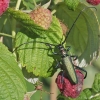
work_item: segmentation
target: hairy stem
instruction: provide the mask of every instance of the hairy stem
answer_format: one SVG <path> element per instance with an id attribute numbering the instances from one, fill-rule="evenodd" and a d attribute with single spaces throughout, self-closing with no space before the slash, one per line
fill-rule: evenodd
<path id="1" fill-rule="evenodd" d="M 13 38 L 12 35 L 7 34 L 3 33 L 0 33 L 1 36 L 5 36 Z"/>
<path id="2" fill-rule="evenodd" d="M 16 20 L 14 19 L 12 19 L 12 37 L 15 37 L 16 33 Z M 20 4 L 21 4 L 21 0 L 17 0 L 16 7 L 15 5 L 15 10 L 19 10 Z M 12 39 L 12 40 L 13 50 L 14 48 L 14 39 Z"/>

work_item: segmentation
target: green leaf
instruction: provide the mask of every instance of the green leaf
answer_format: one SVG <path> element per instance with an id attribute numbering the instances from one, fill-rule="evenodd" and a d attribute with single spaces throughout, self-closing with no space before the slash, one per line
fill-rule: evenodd
<path id="1" fill-rule="evenodd" d="M 91 11 L 96 9 L 87 9 L 82 12 L 82 13 L 79 17 L 71 31 L 66 41 L 66 44 L 72 47 L 71 51 L 73 55 L 74 54 L 79 56 L 79 60 L 82 61 L 84 59 L 87 63 L 91 63 L 89 62 L 94 58 L 92 57 L 96 57 L 96 54 L 98 50 L 99 45 L 99 41 L 98 34 L 100 33 L 99 26 L 98 22 L 97 17 L 94 11 Z M 65 4 L 63 3 L 58 3 L 60 4 L 56 5 L 55 10 L 56 8 L 56 16 L 61 20 L 67 25 L 68 25 L 69 29 L 70 29 L 70 28 L 73 24 L 73 23 L 80 12 L 81 10 L 88 6 L 85 5 L 80 3 L 78 7 L 77 7 L 75 11 L 69 10 Z"/>
<path id="2" fill-rule="evenodd" d="M 62 38 L 62 30 L 60 26 L 59 20 L 55 17 L 53 17 L 53 20 L 51 24 L 50 30 L 53 30 L 51 31 L 48 30 L 48 33 L 46 30 L 44 33 L 41 37 L 39 36 L 35 36 L 31 38 L 26 35 L 25 34 L 30 32 L 25 30 L 25 28 L 22 34 L 22 32 L 18 32 L 16 36 L 15 45 L 15 47 L 18 47 L 18 48 L 16 48 L 16 52 L 17 51 L 19 56 L 18 57 L 19 60 L 23 67 L 27 67 L 26 68 L 28 72 L 33 72 L 34 75 L 39 76 L 46 77 L 51 76 L 55 73 L 56 69 L 56 67 L 55 69 L 57 63 L 55 59 L 54 60 L 54 55 L 50 52 L 50 48 L 45 43 L 57 44 L 60 43 L 60 42 Z M 26 42 L 30 42 L 28 41 L 33 41 L 30 43 L 26 43 Z M 21 44 L 22 44 L 25 43 L 27 44 L 22 45 Z M 21 46 L 19 47 L 19 45 L 21 45 Z M 44 43 L 39 43 L 42 42 Z"/>
<path id="3" fill-rule="evenodd" d="M 95 79 L 92 87 L 93 92 L 97 93 L 100 92 L 100 73 L 98 73 L 95 75 Z"/>
<path id="4" fill-rule="evenodd" d="M 83 91 L 88 99 L 89 99 L 88 96 L 89 98 L 92 94 L 91 90 L 87 88 L 83 90 Z"/>
<path id="5" fill-rule="evenodd" d="M 88 100 L 92 94 L 91 89 L 89 88 L 87 88 L 83 90 L 80 94 L 75 100 L 80 100 L 85 99 L 83 100 Z"/>
<path id="6" fill-rule="evenodd" d="M 23 4 L 26 8 L 27 9 L 33 9 L 34 7 L 33 0 L 22 0 Z"/>
<path id="7" fill-rule="evenodd" d="M 19 67 L 18 66 L 16 60 L 15 62 L 15 58 L 7 49 L 1 42 L 0 45 L 0 100 L 23 100 L 25 92 L 26 92 L 26 85 L 24 79 L 24 77 Z"/>
<path id="8" fill-rule="evenodd" d="M 12 44 L 11 46 L 12 41 L 11 37 L 7 37 L 6 35 L 12 36 L 11 35 L 11 30 L 12 32 L 11 27 L 11 18 L 10 20 L 9 16 L 6 15 L 8 14 L 3 14 L 0 18 L 0 31 L 1 29 L 0 36 L 3 36 L 3 43 L 10 49 L 8 50 L 12 50 Z M 4 32 L 5 36 L 3 35 L 1 35 L 2 32 L 3 34 Z M 3 29 L 2 30 L 2 28 L 3 28 Z"/>
<path id="9" fill-rule="evenodd" d="M 98 95 L 97 96 L 90 99 L 91 100 L 100 100 L 100 94 Z"/>
<path id="10" fill-rule="evenodd" d="M 65 3 L 68 7 L 68 9 L 75 10 L 78 5 L 80 1 L 81 0 L 64 0 Z"/>

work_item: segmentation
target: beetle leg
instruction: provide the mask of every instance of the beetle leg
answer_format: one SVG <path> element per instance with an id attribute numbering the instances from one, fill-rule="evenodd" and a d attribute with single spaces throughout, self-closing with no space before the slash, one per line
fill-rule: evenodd
<path id="1" fill-rule="evenodd" d="M 85 72 L 84 80 L 87 76 L 87 71 L 85 69 L 78 67 L 80 66 L 75 66 L 75 68 L 80 70 L 84 72 Z"/>
<path id="2" fill-rule="evenodd" d="M 53 53 L 51 54 L 58 55 L 58 53 L 54 52 L 53 51 L 52 45 L 51 44 L 47 44 L 45 45 L 49 47 L 51 52 Z"/>
<path id="3" fill-rule="evenodd" d="M 62 73 L 61 83 L 63 83 L 64 71 Z"/>
<path id="4" fill-rule="evenodd" d="M 57 64 L 55 68 L 60 68 L 61 66 L 61 61 L 57 61 L 57 60 L 56 58 Z"/>
<path id="5" fill-rule="evenodd" d="M 74 61 L 78 59 L 78 56 L 74 55 L 69 56 L 75 59 L 73 59 Z"/>
<path id="6" fill-rule="evenodd" d="M 67 56 L 69 56 L 75 59 L 72 60 L 77 60 L 78 58 L 79 57 L 75 55 L 71 55 L 67 54 Z M 66 46 L 69 47 L 65 50 L 68 52 L 70 50 L 71 46 Z"/>
<path id="7" fill-rule="evenodd" d="M 65 46 L 69 48 L 66 49 L 67 52 L 70 50 L 71 46 Z"/>

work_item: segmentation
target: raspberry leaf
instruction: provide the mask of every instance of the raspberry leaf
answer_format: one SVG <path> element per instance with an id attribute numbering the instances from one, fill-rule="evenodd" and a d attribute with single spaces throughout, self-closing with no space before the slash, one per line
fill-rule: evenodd
<path id="1" fill-rule="evenodd" d="M 35 6 L 34 5 L 33 1 L 31 0 L 26 1 L 28 0 L 22 0 L 23 5 L 27 8 L 25 9 L 34 9 Z"/>
<path id="2" fill-rule="evenodd" d="M 90 63 L 90 61 L 94 58 L 92 57 L 96 57 L 97 56 L 96 52 L 97 53 L 99 46 L 99 40 L 98 35 L 100 31 L 99 29 L 99 25 L 96 14 L 95 13 L 95 12 L 90 9 L 86 9 L 88 10 L 84 10 L 78 19 L 71 31 L 66 41 L 66 43 L 68 46 L 72 46 L 71 47 L 70 51 L 72 52 L 73 56 L 74 54 L 79 56 L 79 60 L 82 61 L 84 58 L 84 60 L 86 63 Z M 72 25 L 74 21 L 80 12 L 83 8 L 88 7 L 85 5 L 80 3 L 78 7 L 75 11 L 72 11 L 68 9 L 64 3 L 60 3 L 55 7 L 56 11 L 56 16 L 66 24 L 67 24 L 69 29 Z"/>
<path id="3" fill-rule="evenodd" d="M 27 37 L 29 36 L 24 34 L 28 33 L 30 32 L 25 30 L 25 29 L 22 31 L 17 33 L 15 43 L 15 47 L 17 47 L 16 51 L 17 51 L 19 56 L 18 58 L 21 63 L 22 67 L 26 67 L 26 69 L 28 72 L 32 72 L 34 75 L 39 76 L 45 77 L 52 76 L 56 70 L 56 68 L 55 68 L 57 63 L 54 59 L 53 57 L 55 56 L 51 53 L 51 52 L 49 48 L 49 46 L 47 46 L 44 44 L 46 42 L 53 44 L 57 44 L 60 43 L 60 42 L 62 38 L 62 33 L 63 35 L 59 20 L 55 17 L 53 17 L 53 21 L 52 21 L 50 29 L 48 31 L 44 31 L 43 35 L 41 37 L 36 35 L 33 36 L 35 37 Z M 19 47 L 18 47 L 18 46 L 24 43 L 29 42 L 29 41 L 33 41 L 32 43 L 28 43 L 23 45 Z M 44 42 L 42 43 L 39 42 Z"/>
<path id="4" fill-rule="evenodd" d="M 92 87 L 92 91 L 96 93 L 100 92 L 100 84 L 99 86 L 100 82 L 100 73 L 99 73 L 95 75 L 95 79 Z"/>
<path id="5" fill-rule="evenodd" d="M 75 10 L 78 5 L 80 1 L 81 0 L 64 0 L 65 4 L 67 5 L 68 9 Z"/>
<path id="6" fill-rule="evenodd" d="M 25 92 L 26 92 L 26 86 L 25 82 L 24 77 L 18 65 L 17 66 L 17 61 L 16 63 L 15 58 L 7 49 L 1 42 L 0 45 L 0 100 L 23 100 Z"/>

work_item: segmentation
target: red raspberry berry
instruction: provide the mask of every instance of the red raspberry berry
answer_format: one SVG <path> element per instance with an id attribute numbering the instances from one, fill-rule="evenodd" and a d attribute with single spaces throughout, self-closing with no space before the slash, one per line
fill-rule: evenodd
<path id="1" fill-rule="evenodd" d="M 68 80 L 65 76 L 64 74 L 63 76 L 63 71 L 60 72 L 57 77 L 56 80 L 57 85 L 60 91 L 63 95 L 67 97 L 76 98 L 78 95 L 79 97 L 79 95 L 82 90 L 83 85 L 84 75 L 80 72 L 82 71 L 76 70 L 76 74 L 78 79 L 78 83 L 77 84 L 73 84 L 69 81 L 71 80 Z"/>
<path id="2" fill-rule="evenodd" d="M 5 12 L 9 5 L 10 0 L 0 0 L 0 16 Z"/>
<path id="3" fill-rule="evenodd" d="M 100 4 L 100 0 L 86 0 L 89 4 L 94 5 L 96 5 Z"/>

